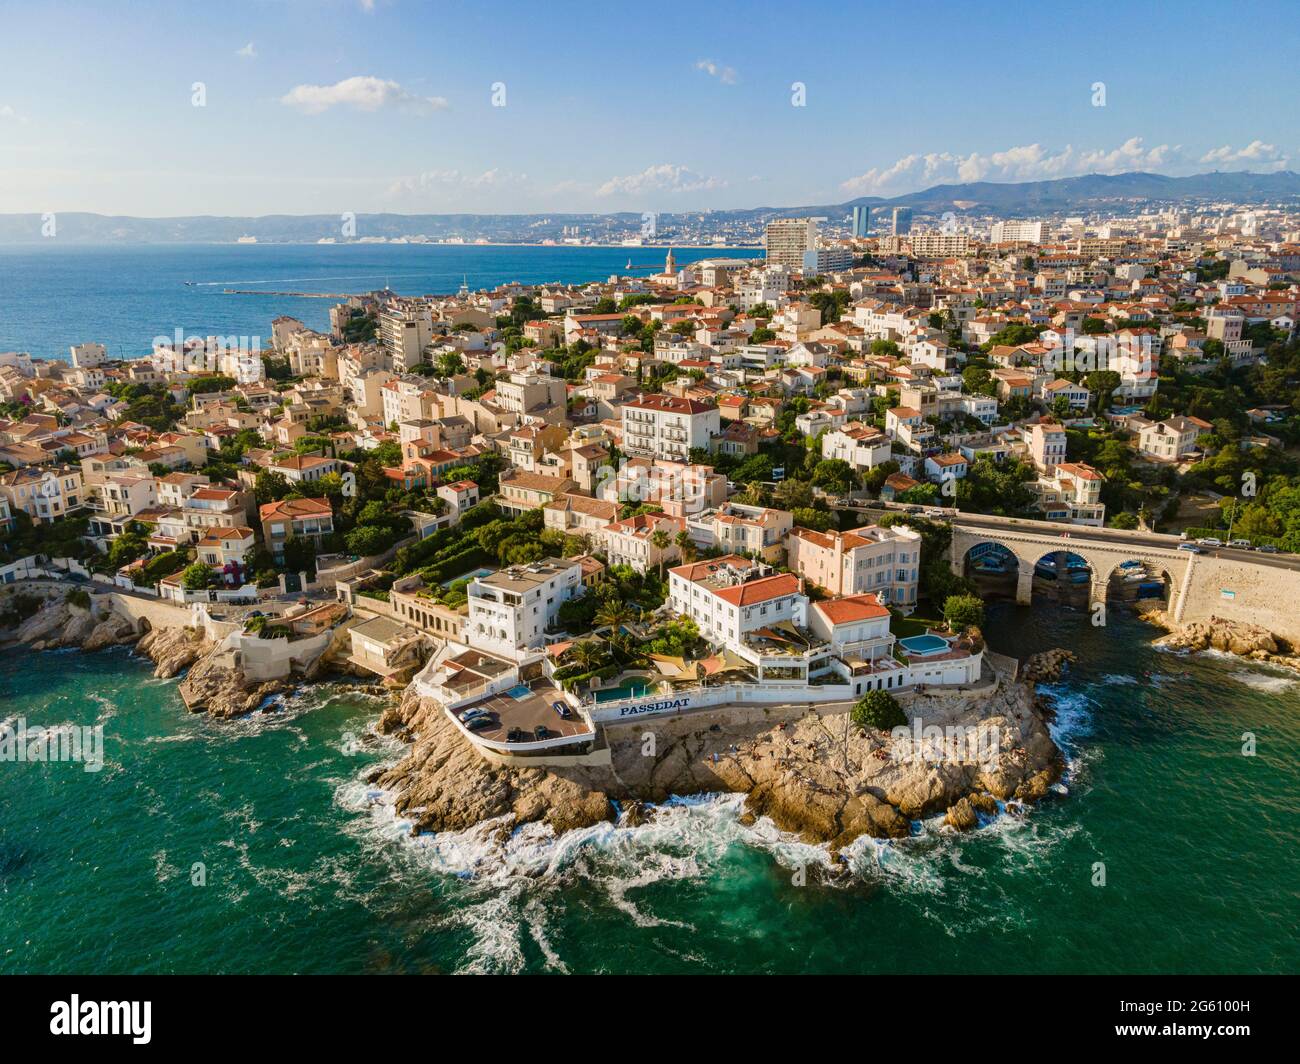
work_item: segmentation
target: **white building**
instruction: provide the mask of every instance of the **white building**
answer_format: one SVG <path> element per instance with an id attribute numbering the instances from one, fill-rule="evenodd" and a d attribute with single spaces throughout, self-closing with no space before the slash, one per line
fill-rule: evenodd
<path id="1" fill-rule="evenodd" d="M 1042 243 L 1042 235 L 1043 223 L 1039 221 L 1001 221 L 994 224 L 991 229 L 990 240 L 993 244 L 1019 242 L 1037 244 Z"/>
<path id="2" fill-rule="evenodd" d="M 471 581 L 467 588 L 469 615 L 464 634 L 466 643 L 518 662 L 543 646 L 545 627 L 554 623 L 561 604 L 582 593 L 582 567 L 579 561 L 550 558 L 537 562 L 508 568 Z"/>
<path id="3" fill-rule="evenodd" d="M 669 574 L 669 601 L 675 612 L 693 618 L 705 638 L 735 650 L 742 648 L 747 633 L 783 621 L 805 625 L 808 599 L 803 593 L 800 578 L 790 573 L 775 574 L 769 567 L 738 555 L 728 555 L 672 568 Z"/>
<path id="4" fill-rule="evenodd" d="M 847 462 L 858 470 L 870 469 L 889 460 L 891 452 L 891 443 L 888 437 L 877 429 L 859 422 L 854 422 L 827 432 L 822 438 L 822 454 L 825 459 L 839 459 Z"/>

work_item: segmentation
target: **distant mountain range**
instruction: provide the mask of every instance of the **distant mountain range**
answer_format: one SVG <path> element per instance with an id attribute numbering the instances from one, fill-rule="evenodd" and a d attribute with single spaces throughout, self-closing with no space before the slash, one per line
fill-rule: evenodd
<path id="1" fill-rule="evenodd" d="M 680 233 L 736 235 L 737 230 L 757 230 L 766 220 L 777 217 L 824 216 L 838 223 L 856 206 L 911 207 L 917 215 L 953 212 L 1006 217 L 1082 213 L 1101 210 L 1124 211 L 1155 203 L 1193 205 L 1224 201 L 1245 204 L 1300 203 L 1300 173 L 1283 171 L 1273 173 L 1217 172 L 1181 177 L 1139 172 L 1016 183 L 977 182 L 937 186 L 893 198 L 863 197 L 842 203 L 784 208 L 769 207 L 659 214 L 660 243 L 672 242 Z M 67 211 L 55 219 L 58 241 L 85 244 L 144 243 L 232 243 L 246 236 L 261 242 L 312 242 L 341 238 L 341 218 L 334 215 L 270 215 L 255 217 L 198 216 L 171 218 L 142 218 Z M 396 238 L 406 236 L 531 243 L 562 238 L 565 227 L 575 227 L 584 238 L 599 242 L 617 240 L 639 230 L 641 215 L 632 211 L 609 214 L 361 214 L 356 217 L 357 236 Z M 43 218 L 34 214 L 0 214 L 0 244 L 42 243 Z"/>

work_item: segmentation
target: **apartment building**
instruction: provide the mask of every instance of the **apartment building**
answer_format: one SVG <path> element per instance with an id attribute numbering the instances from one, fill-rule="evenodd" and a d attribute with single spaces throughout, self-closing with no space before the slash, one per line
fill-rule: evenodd
<path id="1" fill-rule="evenodd" d="M 873 594 L 907 612 L 914 608 L 917 601 L 921 555 L 921 535 L 903 525 L 888 528 L 870 525 L 843 532 L 823 532 L 800 527 L 792 528 L 786 539 L 787 564 L 794 571 L 834 596 Z"/>
<path id="2" fill-rule="evenodd" d="M 1043 225 L 1042 221 L 1022 221 L 1010 220 L 997 222 L 991 227 L 990 242 L 995 244 L 1006 243 L 1025 243 L 1038 244 L 1042 242 Z"/>
<path id="3" fill-rule="evenodd" d="M 720 432 L 720 413 L 713 403 L 667 395 L 655 394 L 624 405 L 621 412 L 624 451 L 629 454 L 683 462 L 687 461 L 691 450 L 697 448 L 708 448 L 712 437 Z"/>
<path id="4" fill-rule="evenodd" d="M 469 644 L 518 662 L 543 646 L 546 627 L 555 623 L 561 604 L 582 593 L 582 564 L 576 560 L 549 558 L 527 565 L 515 566 L 472 580 L 467 587 L 469 614 L 464 636 Z"/>
<path id="5" fill-rule="evenodd" d="M 925 230 L 912 233 L 910 239 L 912 254 L 919 258 L 944 258 L 963 257 L 971 253 L 971 241 L 969 235 L 961 233 L 947 233 L 940 230 Z"/>
<path id="6" fill-rule="evenodd" d="M 806 252 L 816 249 L 818 244 L 818 221 L 812 218 L 785 218 L 775 219 L 767 224 L 765 232 L 766 258 L 767 263 L 784 267 L 791 271 L 802 271 L 804 267 L 804 256 Z"/>
<path id="7" fill-rule="evenodd" d="M 497 381 L 494 386 L 496 403 L 501 409 L 520 415 L 543 412 L 550 408 L 564 412 L 566 400 L 566 388 L 564 379 L 533 373 L 511 373 L 507 379 Z"/>
<path id="8" fill-rule="evenodd" d="M 427 307 L 412 303 L 392 305 L 380 313 L 378 324 L 379 339 L 391 358 L 393 369 L 400 373 L 407 372 L 424 360 L 425 349 L 433 339 L 433 326 L 431 312 Z"/>

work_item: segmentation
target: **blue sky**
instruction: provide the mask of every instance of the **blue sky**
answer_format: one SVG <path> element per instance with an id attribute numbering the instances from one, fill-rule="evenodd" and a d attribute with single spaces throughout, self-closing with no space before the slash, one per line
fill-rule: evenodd
<path id="1" fill-rule="evenodd" d="M 1017 180 L 1141 169 L 1177 174 L 1219 169 L 1300 169 L 1300 76 L 1294 3 L 860 3 L 742 3 L 416 2 L 412 0 L 282 0 L 108 4 L 2 0 L 0 4 L 0 213 L 83 210 L 137 215 L 398 212 L 655 211 L 836 202 L 858 195 L 893 195 L 956 179 Z M 794 83 L 805 85 L 805 106 L 792 105 Z M 504 84 L 505 106 L 492 106 L 496 83 Z M 192 106 L 195 82 L 203 83 L 203 107 Z"/>

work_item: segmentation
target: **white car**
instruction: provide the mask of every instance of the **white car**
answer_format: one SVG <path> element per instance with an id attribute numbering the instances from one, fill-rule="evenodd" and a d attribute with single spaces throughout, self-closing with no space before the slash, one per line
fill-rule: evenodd
<path id="1" fill-rule="evenodd" d="M 1197 544 L 1204 547 L 1212 547 L 1216 548 L 1224 545 L 1220 539 L 1213 537 L 1206 537 L 1195 540 Z"/>

